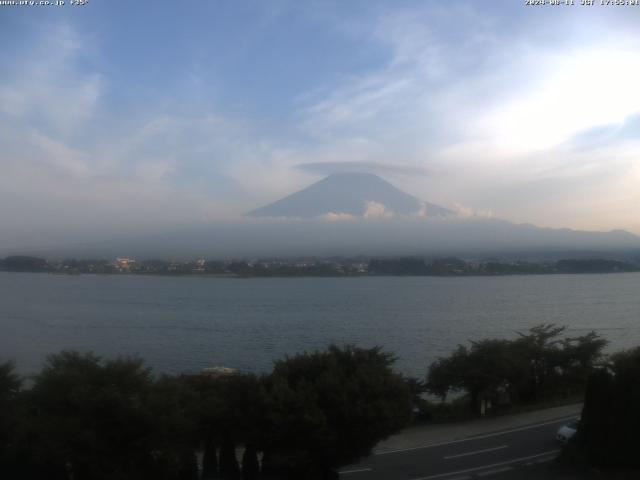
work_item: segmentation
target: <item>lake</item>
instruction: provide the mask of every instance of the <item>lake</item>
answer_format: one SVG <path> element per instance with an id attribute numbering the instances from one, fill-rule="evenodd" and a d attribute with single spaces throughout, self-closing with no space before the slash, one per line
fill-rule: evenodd
<path id="1" fill-rule="evenodd" d="M 567 325 L 569 335 L 581 335 L 595 329 L 610 341 L 609 351 L 640 345 L 640 273 L 599 275 L 556 275 L 446 278 L 436 277 L 283 278 L 251 279 L 117 275 L 61 275 L 0 272 L 0 360 L 15 359 L 19 373 L 28 374 L 38 371 L 46 355 L 63 349 L 90 350 L 104 356 L 141 355 L 156 372 L 194 372 L 209 366 L 227 366 L 254 372 L 270 371 L 273 361 L 287 354 L 322 349 L 331 343 L 367 346 L 380 345 L 398 357 L 395 368 L 405 374 L 422 377 L 433 359 L 449 354 L 457 344 L 488 337 L 514 338 L 518 332 L 543 322 Z"/>

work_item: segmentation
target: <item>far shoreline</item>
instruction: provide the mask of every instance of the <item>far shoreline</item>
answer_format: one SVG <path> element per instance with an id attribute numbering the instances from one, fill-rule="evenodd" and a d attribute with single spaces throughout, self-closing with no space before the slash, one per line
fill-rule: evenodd
<path id="1" fill-rule="evenodd" d="M 169 273 L 158 274 L 154 273 L 137 273 L 133 272 L 121 273 L 77 273 L 34 271 L 16 271 L 0 270 L 0 274 L 47 274 L 51 276 L 64 277 L 86 276 L 91 277 L 128 277 L 180 278 L 220 279 L 239 280 L 303 278 L 330 279 L 342 278 L 347 279 L 378 278 L 491 278 L 514 277 L 566 276 L 600 275 L 612 275 L 639 274 L 640 270 L 632 271 L 604 272 L 556 272 L 534 273 L 511 273 L 489 274 L 457 274 L 437 275 L 433 274 L 419 275 L 388 274 L 332 275 L 247 275 L 225 274 L 191 274 Z"/>

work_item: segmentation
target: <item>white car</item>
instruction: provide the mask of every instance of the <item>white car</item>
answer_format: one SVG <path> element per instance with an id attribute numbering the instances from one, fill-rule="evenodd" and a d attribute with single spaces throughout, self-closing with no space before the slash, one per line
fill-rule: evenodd
<path id="1" fill-rule="evenodd" d="M 576 418 L 571 420 L 566 424 L 559 429 L 556 434 L 556 439 L 561 442 L 564 443 L 568 442 L 576 433 L 577 431 L 580 418 Z"/>

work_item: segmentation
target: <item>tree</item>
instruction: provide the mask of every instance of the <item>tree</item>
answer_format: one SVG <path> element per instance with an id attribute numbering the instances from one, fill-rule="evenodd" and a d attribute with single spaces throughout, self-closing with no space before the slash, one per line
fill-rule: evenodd
<path id="1" fill-rule="evenodd" d="M 487 339 L 471 343 L 470 347 L 459 345 L 450 356 L 436 360 L 429 368 L 427 376 L 427 387 L 430 392 L 445 399 L 449 392 L 462 391 L 469 396 L 471 412 L 478 413 L 484 400 L 512 403 L 536 401 L 542 399 L 584 391 L 587 377 L 601 357 L 606 341 L 594 332 L 575 338 L 559 338 L 566 328 L 549 324 L 542 324 L 533 327 L 525 334 L 519 333 L 519 338 L 511 340 Z"/>
<path id="2" fill-rule="evenodd" d="M 63 352 L 49 357 L 41 373 L 36 376 L 33 388 L 29 394 L 33 435 L 36 441 L 33 447 L 33 464 L 48 466 L 59 472 L 65 472 L 62 478 L 73 476 L 76 480 L 95 479 L 140 479 L 152 474 L 156 479 L 168 479 L 185 470 L 184 459 L 194 452 L 181 447 L 185 439 L 180 422 L 174 422 L 176 416 L 182 417 L 175 398 L 179 397 L 177 385 L 159 384 L 157 392 L 149 370 L 140 359 L 128 358 L 104 362 L 94 354 L 80 354 L 76 352 Z"/>
<path id="3" fill-rule="evenodd" d="M 640 430 L 640 359 L 640 346 L 630 350 L 621 352 L 611 356 L 611 363 L 607 369 L 599 369 L 590 376 L 585 399 L 581 421 L 578 432 L 577 445 L 585 454 L 590 464 L 601 467 L 640 467 L 640 458 L 638 454 L 638 437 Z"/>
<path id="4" fill-rule="evenodd" d="M 483 412 L 483 406 L 488 402 L 495 404 L 499 403 L 501 395 L 511 396 L 513 382 L 518 376 L 516 368 L 517 362 L 517 354 L 514 350 L 512 343 L 506 340 L 487 339 L 477 342 L 473 342 L 469 357 L 466 371 L 462 378 L 464 387 L 470 395 L 471 408 L 475 411 Z"/>
<path id="5" fill-rule="evenodd" d="M 235 450 L 236 443 L 229 433 L 226 433 L 222 441 L 220 452 L 220 476 L 226 480 L 240 480 L 240 469 Z"/>
<path id="6" fill-rule="evenodd" d="M 202 465 L 202 480 L 211 480 L 217 477 L 218 467 L 217 450 L 215 442 L 211 438 L 205 439 L 204 447 Z"/>
<path id="7" fill-rule="evenodd" d="M 218 469 L 223 477 L 236 478 L 239 471 L 238 462 L 235 456 L 235 447 L 242 444 L 256 446 L 261 445 L 266 425 L 266 417 L 267 399 L 263 384 L 259 377 L 249 374 L 235 374 L 215 377 L 193 376 L 186 379 L 198 396 L 195 408 L 200 443 L 204 446 L 203 478 L 214 478 Z M 219 461 L 215 455 L 220 446 Z"/>
<path id="8" fill-rule="evenodd" d="M 11 256 L 4 259 L 2 268 L 8 271 L 25 272 L 43 272 L 48 270 L 49 266 L 46 260 L 42 258 L 26 256 Z"/>
<path id="9" fill-rule="evenodd" d="M 407 257 L 405 258 L 381 259 L 372 259 L 369 263 L 368 271 L 376 275 L 426 275 L 428 272 L 424 259 L 420 258 Z"/>
<path id="10" fill-rule="evenodd" d="M 0 466 L 3 466 L 3 470 L 7 475 L 13 466 L 18 467 L 17 463 L 19 454 L 18 451 L 19 447 L 16 443 L 16 439 L 22 418 L 19 415 L 20 411 L 18 402 L 22 384 L 21 378 L 15 373 L 14 364 L 11 362 L 0 363 Z"/>
<path id="11" fill-rule="evenodd" d="M 566 327 L 558 327 L 553 324 L 541 324 L 531 328 L 527 334 L 518 332 L 520 338 L 514 342 L 518 351 L 525 357 L 526 369 L 521 372 L 521 382 L 518 389 L 520 397 L 526 400 L 539 400 L 548 390 L 557 387 L 557 383 L 550 385 L 560 372 L 556 369 L 562 367 L 562 352 L 560 348 L 562 341 L 558 337 L 565 331 Z"/>
<path id="12" fill-rule="evenodd" d="M 411 413 L 411 395 L 402 377 L 391 370 L 394 357 L 378 348 L 363 349 L 352 346 L 341 348 L 331 345 L 327 351 L 302 354 L 276 362 L 273 373 L 265 380 L 270 402 L 270 427 L 266 445 L 269 445 L 263 460 L 266 470 L 278 470 L 291 478 L 326 478 L 334 468 L 354 461 L 368 454 L 377 442 L 397 431 L 409 421 Z"/>
<path id="13" fill-rule="evenodd" d="M 588 460 L 596 465 L 604 464 L 609 455 L 609 448 L 611 433 L 611 421 L 612 399 L 611 395 L 613 376 L 604 369 L 594 372 L 590 375 L 585 394 L 585 399 L 577 436 L 580 447 L 587 455 Z"/>
<path id="14" fill-rule="evenodd" d="M 450 391 L 462 390 L 469 394 L 469 403 L 472 413 L 480 412 L 483 401 L 497 402 L 499 396 L 503 393 L 509 394 L 512 382 L 517 376 L 514 366 L 514 353 L 511 342 L 504 340 L 489 339 L 476 342 L 472 342 L 471 349 L 460 345 L 450 357 L 438 360 L 431 365 L 428 374 L 427 384 L 429 391 L 439 396 L 444 400 Z"/>
<path id="15" fill-rule="evenodd" d="M 153 460 L 151 466 L 154 480 L 160 479 L 186 478 L 193 476 L 195 464 L 194 453 L 199 443 L 198 430 L 198 394 L 184 377 L 162 376 L 152 384 L 148 397 L 145 402 L 148 415 L 154 420 L 149 432 L 148 447 L 152 454 Z"/>
<path id="16" fill-rule="evenodd" d="M 563 384 L 569 393 L 572 391 L 582 391 L 586 386 L 589 375 L 603 358 L 603 350 L 608 342 L 599 336 L 594 330 L 585 335 L 577 337 L 563 339 L 561 343 L 562 347 L 561 359 L 562 379 Z"/>
<path id="17" fill-rule="evenodd" d="M 259 465 L 257 454 L 258 452 L 256 446 L 252 444 L 248 444 L 245 448 L 242 459 L 242 480 L 254 480 L 258 479 L 260 470 Z"/>

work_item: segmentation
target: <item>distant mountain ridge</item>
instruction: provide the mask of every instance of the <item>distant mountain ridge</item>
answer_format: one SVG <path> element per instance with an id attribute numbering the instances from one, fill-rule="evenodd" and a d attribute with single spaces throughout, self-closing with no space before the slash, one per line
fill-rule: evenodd
<path id="1" fill-rule="evenodd" d="M 488 256 L 502 258 L 564 259 L 569 258 L 640 258 L 640 237 L 624 231 L 592 232 L 563 229 L 541 228 L 528 224 L 517 224 L 493 218 L 472 217 L 465 218 L 453 215 L 429 220 L 416 217 L 397 217 L 382 221 L 369 221 L 363 218 L 346 222 L 331 222 L 320 219 L 310 219 L 298 221 L 230 221 L 171 231 L 161 231 L 151 234 L 117 240 L 43 248 L 17 248 L 0 250 L 0 256 L 24 254 L 46 257 L 100 258 L 122 256 L 138 258 L 203 258 L 216 259 L 229 258 L 358 256 L 410 256 L 414 255 L 435 257 L 456 256 L 463 258 L 480 258 Z"/>
<path id="2" fill-rule="evenodd" d="M 443 207 L 425 202 L 402 191 L 376 175 L 360 173 L 339 173 L 328 177 L 269 205 L 250 212 L 245 217 L 170 231 L 162 231 L 116 240 L 90 239 L 57 245 L 43 243 L 41 248 L 19 246 L 0 250 L 0 257 L 23 254 L 49 257 L 56 255 L 61 257 L 92 258 L 127 256 L 142 258 L 216 258 L 269 257 L 365 255 L 372 256 L 405 256 L 410 255 L 480 257 L 488 255 L 503 258 L 611 258 L 640 258 L 640 237 L 624 230 L 594 232 L 557 228 L 543 228 L 530 224 L 517 224 L 504 220 L 479 216 L 461 216 Z M 386 221 L 370 221 L 369 210 L 381 218 Z M 340 219 L 343 214 L 349 221 L 326 221 Z"/>
<path id="3" fill-rule="evenodd" d="M 454 213 L 444 207 L 426 202 L 404 192 L 385 180 L 373 174 L 353 172 L 332 174 L 302 190 L 287 196 L 275 202 L 247 213 L 250 217 L 284 217 L 309 219 L 331 214 L 339 214 L 361 217 L 367 214 L 368 210 L 375 209 L 377 214 L 385 213 L 404 215 L 445 216 Z"/>

